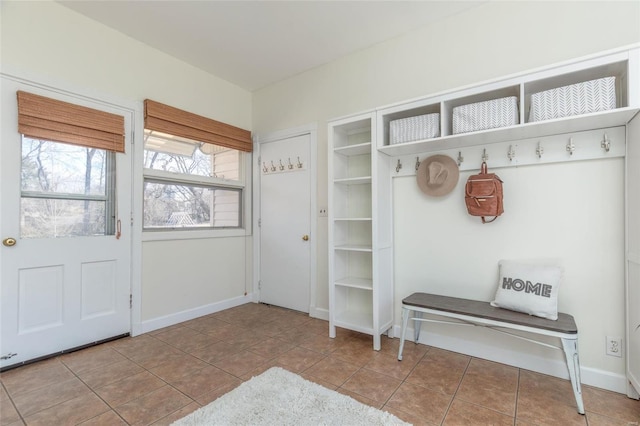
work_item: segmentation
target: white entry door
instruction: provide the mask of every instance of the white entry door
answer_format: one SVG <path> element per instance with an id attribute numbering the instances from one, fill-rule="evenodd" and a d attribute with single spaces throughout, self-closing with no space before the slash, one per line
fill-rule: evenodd
<path id="1" fill-rule="evenodd" d="M 0 367 L 7 367 L 130 332 L 130 277 L 131 241 L 130 228 L 131 202 L 131 153 L 119 154 L 72 145 L 23 138 L 18 132 L 16 91 L 20 90 L 124 116 L 128 152 L 130 148 L 132 111 L 104 105 L 2 77 L 1 94 L 0 195 L 0 238 L 4 241 L 0 247 L 1 289 Z M 104 189 L 102 196 L 96 187 Z M 122 234 L 115 238 L 119 228 Z"/>
<path id="2" fill-rule="evenodd" d="M 311 239 L 315 237 L 311 232 L 311 201 L 309 161 L 310 157 L 310 135 L 306 134 L 261 144 L 260 149 L 261 164 L 260 169 L 260 278 L 259 298 L 261 302 L 308 313 L 310 309 L 310 267 Z"/>

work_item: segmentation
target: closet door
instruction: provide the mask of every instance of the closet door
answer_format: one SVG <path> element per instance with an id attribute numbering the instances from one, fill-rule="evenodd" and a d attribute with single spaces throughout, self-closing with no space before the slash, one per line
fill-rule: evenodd
<path id="1" fill-rule="evenodd" d="M 637 114 L 627 126 L 626 186 L 627 208 L 626 216 L 627 220 L 627 262 L 626 305 L 627 321 L 627 351 L 626 355 L 627 369 L 627 375 L 630 385 L 627 396 L 637 399 L 640 392 L 640 114 Z"/>

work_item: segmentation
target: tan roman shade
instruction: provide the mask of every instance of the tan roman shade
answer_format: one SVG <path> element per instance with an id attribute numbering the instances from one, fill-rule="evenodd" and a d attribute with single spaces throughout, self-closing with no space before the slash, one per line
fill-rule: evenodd
<path id="1" fill-rule="evenodd" d="M 175 108 L 147 99 L 145 103 L 145 129 L 151 130 L 226 147 L 246 152 L 252 152 L 251 132 L 237 127 Z"/>
<path id="2" fill-rule="evenodd" d="M 26 136 L 33 138 L 68 143 L 76 145 L 119 152 L 125 152 L 124 129 L 124 117 L 119 115 L 105 112 L 25 92 L 17 91 L 18 105 L 18 131 Z"/>

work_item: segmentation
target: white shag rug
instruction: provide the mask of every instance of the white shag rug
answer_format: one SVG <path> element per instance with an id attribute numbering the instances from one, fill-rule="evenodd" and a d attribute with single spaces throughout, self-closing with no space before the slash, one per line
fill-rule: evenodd
<path id="1" fill-rule="evenodd" d="M 281 368 L 272 367 L 261 375 L 254 377 L 223 396 L 172 424 L 174 426 L 229 425 L 296 425 L 408 425 L 391 414 L 363 404 L 350 397 L 328 389 Z"/>

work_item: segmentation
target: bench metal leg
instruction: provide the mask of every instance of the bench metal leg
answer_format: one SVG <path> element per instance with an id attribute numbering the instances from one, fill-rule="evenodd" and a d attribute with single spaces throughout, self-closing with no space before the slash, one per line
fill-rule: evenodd
<path id="1" fill-rule="evenodd" d="M 398 356 L 398 360 L 400 361 L 402 360 L 402 356 L 404 344 L 406 336 L 406 331 L 408 323 L 409 316 L 410 310 L 404 307 L 402 309 L 402 328 L 401 337 Z"/>
<path id="2" fill-rule="evenodd" d="M 415 316 L 413 324 L 414 322 L 414 342 L 417 343 L 419 342 L 420 328 L 421 328 L 423 313 L 419 311 L 414 311 Z"/>
<path id="3" fill-rule="evenodd" d="M 567 364 L 575 398 L 577 404 L 578 412 L 581 414 L 585 414 L 581 388 L 580 369 L 578 353 L 578 344 L 577 339 L 567 339 L 561 338 L 562 344 L 565 353 Z"/>

